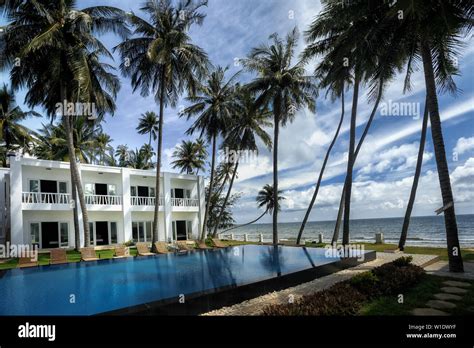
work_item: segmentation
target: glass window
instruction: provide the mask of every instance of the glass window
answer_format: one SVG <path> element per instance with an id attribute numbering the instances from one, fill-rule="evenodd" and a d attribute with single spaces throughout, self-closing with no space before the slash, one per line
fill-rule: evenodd
<path id="1" fill-rule="evenodd" d="M 67 247 L 68 245 L 68 224 L 66 223 L 60 223 L 60 246 L 63 247 Z"/>
<path id="2" fill-rule="evenodd" d="M 139 241 L 138 238 L 138 226 L 137 222 L 132 222 L 132 236 L 133 240 L 135 243 Z"/>
<path id="3" fill-rule="evenodd" d="M 118 194 L 116 192 L 116 185 L 112 184 L 109 184 L 108 187 L 108 195 L 114 195 Z"/>
<path id="4" fill-rule="evenodd" d="M 139 222 L 138 224 L 139 240 L 141 242 L 145 242 L 145 237 L 144 224 L 143 222 Z"/>
<path id="5" fill-rule="evenodd" d="M 176 240 L 176 221 L 172 221 L 172 235 L 174 240 Z"/>
<path id="6" fill-rule="evenodd" d="M 191 198 L 191 190 L 187 190 L 189 189 L 185 190 L 185 198 Z"/>
<path id="7" fill-rule="evenodd" d="M 146 241 L 152 241 L 152 223 L 150 222 L 146 222 Z"/>
<path id="8" fill-rule="evenodd" d="M 92 195 L 94 194 L 94 184 L 88 183 L 86 183 L 85 186 L 85 194 Z"/>
<path id="9" fill-rule="evenodd" d="M 39 192 L 39 180 L 30 180 L 29 185 L 29 192 Z"/>
<path id="10" fill-rule="evenodd" d="M 174 189 L 171 189 L 171 198 L 175 198 L 175 193 Z"/>
<path id="11" fill-rule="evenodd" d="M 67 183 L 65 182 L 60 182 L 58 183 L 59 189 L 59 193 L 67 193 Z"/>
<path id="12" fill-rule="evenodd" d="M 40 241 L 40 227 L 39 223 L 33 223 L 30 225 L 31 239 L 31 243 L 39 245 Z"/>
<path id="13" fill-rule="evenodd" d="M 110 227 L 111 243 L 116 244 L 117 242 L 117 223 L 115 222 L 110 222 Z"/>
<path id="14" fill-rule="evenodd" d="M 149 189 L 149 197 L 155 197 L 155 188 L 151 187 Z"/>
<path id="15" fill-rule="evenodd" d="M 192 238 L 193 240 L 192 235 L 192 221 L 188 221 L 186 222 L 187 224 L 187 238 L 191 240 Z"/>
<path id="16" fill-rule="evenodd" d="M 131 196 L 137 196 L 137 191 L 136 186 L 131 186 Z"/>
<path id="17" fill-rule="evenodd" d="M 90 244 L 93 245 L 94 245 L 94 224 L 93 222 L 89 222 L 90 239 Z"/>

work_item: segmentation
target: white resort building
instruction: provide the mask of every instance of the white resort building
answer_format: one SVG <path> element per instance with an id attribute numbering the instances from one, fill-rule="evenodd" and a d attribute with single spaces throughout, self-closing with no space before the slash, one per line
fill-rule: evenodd
<path id="1" fill-rule="evenodd" d="M 74 202 L 71 197 L 71 183 L 69 163 L 20 157 L 9 157 L 10 168 L 0 168 L 0 241 L 4 243 L 7 232 L 11 233 L 11 243 L 16 244 L 36 244 L 42 249 L 75 247 L 73 207 L 77 205 L 80 232 L 81 246 L 84 246 L 83 217 L 79 202 Z M 155 201 L 155 189 L 156 171 L 93 165 L 78 164 L 86 202 L 89 221 L 91 245 L 100 246 L 128 242 L 151 242 Z M 161 173 L 159 207 L 159 241 L 168 241 L 196 239 L 202 229 L 204 210 L 204 181 L 202 176 L 167 173 Z"/>

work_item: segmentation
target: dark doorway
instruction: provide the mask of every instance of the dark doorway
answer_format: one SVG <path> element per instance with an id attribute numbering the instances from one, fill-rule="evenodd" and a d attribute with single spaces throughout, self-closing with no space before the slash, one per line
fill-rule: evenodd
<path id="1" fill-rule="evenodd" d="M 174 198 L 184 198 L 184 190 L 182 189 L 174 189 L 174 193 L 175 191 L 174 196 L 175 194 Z"/>
<path id="2" fill-rule="evenodd" d="M 107 184 L 95 184 L 95 194 L 98 195 L 106 195 L 108 194 L 107 189 Z"/>
<path id="3" fill-rule="evenodd" d="M 41 225 L 42 247 L 43 248 L 57 248 L 59 247 L 58 232 L 58 223 L 56 222 L 42 222 Z"/>
<path id="4" fill-rule="evenodd" d="M 57 182 L 55 181 L 45 180 L 41 180 L 40 183 L 41 199 L 42 203 L 58 203 L 56 202 L 57 198 L 56 195 L 49 195 L 46 193 L 57 193 Z"/>
<path id="5" fill-rule="evenodd" d="M 105 220 L 105 222 L 101 221 L 97 221 L 99 222 L 96 222 L 96 245 L 109 245 L 108 224 Z"/>
<path id="6" fill-rule="evenodd" d="M 176 221 L 176 236 L 177 240 L 187 240 L 186 227 L 186 221 Z"/>
<path id="7" fill-rule="evenodd" d="M 138 186 L 137 188 L 138 192 L 138 196 L 141 197 L 149 197 L 149 189 L 148 187 Z"/>

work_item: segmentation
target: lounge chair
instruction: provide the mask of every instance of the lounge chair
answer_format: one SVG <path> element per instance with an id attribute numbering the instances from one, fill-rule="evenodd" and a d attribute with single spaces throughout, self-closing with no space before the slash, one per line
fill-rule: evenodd
<path id="1" fill-rule="evenodd" d="M 130 257 L 130 255 L 129 248 L 124 246 L 115 246 L 115 255 L 114 257 L 115 259 L 119 258 L 123 258 Z"/>
<path id="2" fill-rule="evenodd" d="M 178 251 L 191 251 L 195 249 L 192 246 L 188 245 L 186 241 L 176 241 L 176 244 L 178 248 Z"/>
<path id="3" fill-rule="evenodd" d="M 220 248 L 226 248 L 227 246 L 222 243 L 222 241 L 216 238 L 213 238 L 211 239 L 215 247 Z"/>
<path id="4" fill-rule="evenodd" d="M 36 251 L 32 251 L 30 252 L 24 252 L 19 256 L 18 267 L 22 268 L 33 267 L 38 266 L 38 252 Z"/>
<path id="5" fill-rule="evenodd" d="M 205 244 L 207 243 L 198 240 L 198 241 L 195 242 L 197 246 L 198 249 L 204 250 L 209 249 L 213 249 Z"/>
<path id="6" fill-rule="evenodd" d="M 170 253 L 166 242 L 155 242 L 154 247 L 155 245 L 155 251 L 160 254 L 165 254 Z"/>
<path id="7" fill-rule="evenodd" d="M 68 263 L 66 250 L 61 248 L 57 248 L 59 249 L 52 249 L 50 252 L 50 264 L 52 265 L 57 264 L 61 264 Z"/>
<path id="8" fill-rule="evenodd" d="M 150 252 L 149 247 L 148 249 L 147 243 L 136 243 L 136 245 L 137 251 L 139 256 L 150 256 L 155 255 L 154 253 Z"/>
<path id="9" fill-rule="evenodd" d="M 81 255 L 81 260 L 84 261 L 96 261 L 100 259 L 98 258 L 97 257 L 94 247 L 86 247 L 80 249 Z"/>

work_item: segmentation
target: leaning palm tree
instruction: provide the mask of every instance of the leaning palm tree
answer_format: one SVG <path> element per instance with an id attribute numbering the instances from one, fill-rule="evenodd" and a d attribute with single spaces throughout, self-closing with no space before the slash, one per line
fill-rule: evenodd
<path id="1" fill-rule="evenodd" d="M 233 227 L 222 232 L 223 233 L 238 228 L 250 225 L 260 220 L 264 216 L 268 213 L 268 214 L 272 215 L 277 210 L 281 210 L 280 203 L 278 205 L 276 210 L 275 208 L 274 199 L 275 197 L 272 185 L 266 184 L 258 193 L 256 200 L 258 204 L 258 208 L 266 207 L 265 208 L 264 212 L 257 218 L 247 223 Z M 287 198 L 281 196 L 282 192 L 280 190 L 278 197 L 279 202 Z"/>
<path id="2" fill-rule="evenodd" d="M 214 71 L 212 71 L 206 81 L 197 85 L 197 94 L 188 96 L 187 100 L 193 104 L 182 111 L 181 115 L 189 118 L 196 117 L 195 121 L 188 130 L 188 134 L 193 135 L 196 131 L 200 131 L 200 138 L 205 135 L 208 142 L 212 143 L 211 168 L 209 187 L 209 193 L 214 193 L 216 157 L 218 136 L 223 135 L 225 130 L 230 123 L 231 117 L 235 114 L 236 108 L 235 92 L 236 87 L 234 83 L 238 73 L 226 80 L 225 74 L 227 69 L 218 66 Z M 203 226 L 200 238 L 203 242 L 206 238 L 207 220 L 211 205 L 211 198 L 207 197 L 206 207 L 204 215 Z"/>
<path id="3" fill-rule="evenodd" d="M 41 115 L 32 110 L 28 111 L 22 111 L 20 107 L 16 105 L 15 96 L 13 89 L 4 84 L 2 88 L 0 88 L 0 143 L 4 143 L 5 149 L 7 151 L 12 150 L 14 145 L 15 147 L 22 146 L 28 148 L 33 139 L 31 130 L 20 123 L 30 117 L 40 117 Z"/>
<path id="4" fill-rule="evenodd" d="M 413 71 L 413 66 L 417 60 L 422 60 L 427 97 L 427 106 L 430 118 L 431 130 L 443 204 L 449 261 L 449 269 L 453 272 L 460 272 L 464 270 L 459 241 L 454 202 L 444 144 L 438 101 L 438 91 L 456 92 L 456 86 L 452 76 L 459 73 L 454 61 L 459 49 L 463 45 L 461 38 L 469 35 L 473 24 L 472 16 L 474 11 L 474 5 L 472 1 L 466 0 L 444 1 L 440 0 L 416 2 L 404 0 L 399 0 L 388 13 L 385 22 L 390 23 L 411 49 L 408 53 L 408 72 Z M 397 16 L 397 13 L 403 13 L 403 17 Z"/>
<path id="5" fill-rule="evenodd" d="M 152 146 L 151 145 L 152 137 L 155 142 L 159 131 L 159 123 L 158 116 L 153 112 L 148 111 L 141 115 L 139 119 L 139 123 L 136 129 L 138 133 L 143 135 L 148 134 L 149 138 L 148 145 Z"/>
<path id="6" fill-rule="evenodd" d="M 10 20 L 5 33 L 1 38 L 0 46 L 4 48 L 4 59 L 0 59 L 0 69 L 11 68 L 11 80 L 13 88 L 26 87 L 27 91 L 25 101 L 30 107 L 41 105 L 52 119 L 61 115 L 66 133 L 71 173 L 72 190 L 76 189 L 82 213 L 85 245 L 90 245 L 90 235 L 87 210 L 82 184 L 75 156 L 73 133 L 73 119 L 79 117 L 96 117 L 100 120 L 107 113 L 113 114 L 115 107 L 114 99 L 120 86 L 119 79 L 112 73 L 113 67 L 100 61 L 104 57 L 112 58 L 111 54 L 95 35 L 110 32 L 118 34 L 125 38 L 129 34 L 125 24 L 125 13 L 117 8 L 106 6 L 89 7 L 81 10 L 77 9 L 74 1 L 61 0 L 55 1 L 18 1 L 3 3 L 0 10 L 5 10 Z M 81 103 L 90 107 L 90 112 L 86 115 L 76 110 L 71 113 L 69 107 L 71 103 Z M 13 64 L 20 59 L 21 64 Z"/>
<path id="7" fill-rule="evenodd" d="M 298 37 L 296 28 L 287 35 L 285 40 L 281 39 L 276 33 L 270 36 L 271 45 L 262 45 L 253 49 L 247 58 L 243 60 L 243 64 L 248 70 L 256 72 L 258 76 L 248 86 L 249 90 L 260 94 L 257 101 L 262 104 L 269 105 L 273 113 L 274 124 L 273 149 L 273 184 L 275 197 L 273 201 L 278 202 L 278 149 L 280 126 L 284 127 L 287 123 L 292 122 L 298 110 L 307 107 L 310 111 L 315 112 L 315 102 L 317 89 L 314 78 L 306 75 L 304 67 L 305 61 L 300 61 L 292 66 L 292 62 Z M 274 210 L 273 219 L 273 243 L 278 244 L 278 210 Z"/>
<path id="8" fill-rule="evenodd" d="M 181 0 L 175 7 L 171 0 L 150 0 L 143 3 L 141 10 L 149 17 L 148 21 L 132 13 L 128 17 L 134 29 L 133 37 L 119 44 L 115 49 L 119 51 L 123 61 L 120 67 L 124 76 L 130 77 L 133 91 L 140 90 L 142 96 L 148 96 L 151 92 L 159 106 L 159 112 L 156 174 L 156 197 L 160 196 L 160 177 L 162 157 L 164 110 L 166 106 L 175 107 L 179 97 L 186 89 L 193 95 L 197 79 L 201 78 L 207 69 L 209 64 L 207 54 L 199 47 L 193 44 L 188 32 L 193 24 L 201 25 L 206 16 L 199 11 L 202 7 L 207 5 L 207 1 L 194 2 L 187 0 Z M 155 203 L 152 245 L 159 239 L 158 233 L 159 199 Z"/>
<path id="9" fill-rule="evenodd" d="M 253 151 L 258 155 L 257 138 L 268 148 L 271 148 L 272 142 L 270 136 L 264 129 L 271 126 L 269 119 L 271 115 L 268 109 L 264 107 L 259 107 L 255 105 L 255 95 L 245 88 L 243 88 L 239 91 L 237 101 L 238 113 L 232 121 L 227 133 L 224 145 L 234 151 L 235 158 L 226 159 L 232 164 L 233 168 L 232 173 L 226 195 L 220 208 L 216 222 L 214 226 L 213 237 L 216 236 L 221 220 L 224 216 L 227 202 L 231 196 L 232 187 L 237 175 L 240 159 L 240 151 Z"/>
<path id="10" fill-rule="evenodd" d="M 207 152 L 204 147 L 204 152 L 202 152 L 201 148 L 196 142 L 192 141 L 183 141 L 174 151 L 172 155 L 174 159 L 171 163 L 173 169 L 179 168 L 181 173 L 192 174 L 197 173 L 199 170 L 204 168 L 205 163 L 205 159 L 207 156 Z"/>

